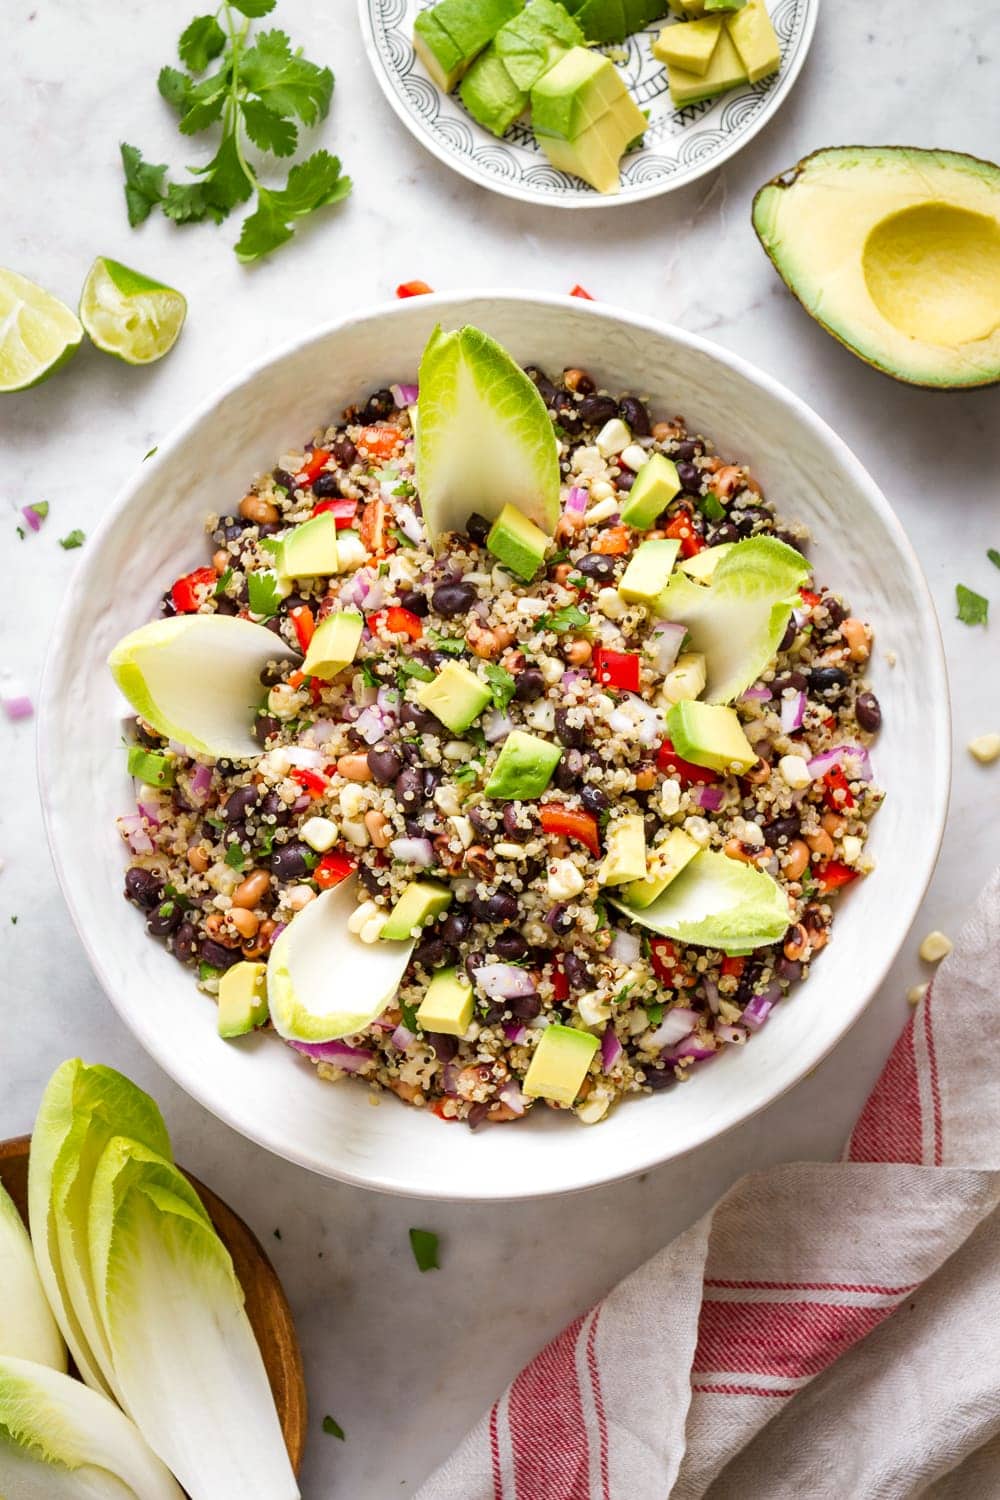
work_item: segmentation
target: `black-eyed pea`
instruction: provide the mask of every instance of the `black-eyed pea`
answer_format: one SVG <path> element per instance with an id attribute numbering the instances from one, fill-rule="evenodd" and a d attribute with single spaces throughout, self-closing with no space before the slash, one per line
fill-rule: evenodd
<path id="1" fill-rule="evenodd" d="M 212 556 L 212 565 L 217 574 L 223 575 L 231 565 L 231 559 L 229 553 L 223 549 L 218 549 Z"/>
<path id="2" fill-rule="evenodd" d="M 373 809 L 364 814 L 364 823 L 374 847 L 381 849 L 386 848 L 390 842 L 391 830 L 388 821 L 380 811 Z"/>
<path id="3" fill-rule="evenodd" d="M 236 931 L 244 942 L 252 939 L 256 936 L 260 923 L 259 918 L 251 911 L 244 908 L 233 906 L 229 913 L 229 923 Z"/>
<path id="4" fill-rule="evenodd" d="M 833 842 L 828 832 L 822 828 L 816 832 L 806 836 L 806 841 L 813 854 L 823 861 L 832 857 L 834 850 Z"/>
<path id="5" fill-rule="evenodd" d="M 841 623 L 840 630 L 847 644 L 850 657 L 854 662 L 862 662 L 868 660 L 870 653 L 870 637 L 868 628 L 863 621 L 855 617 L 849 617 Z"/>
<path id="6" fill-rule="evenodd" d="M 821 826 L 832 838 L 836 839 L 842 835 L 846 827 L 846 820 L 839 814 L 828 810 L 821 819 Z"/>
<path id="7" fill-rule="evenodd" d="M 279 519 L 279 511 L 274 505 L 255 494 L 247 494 L 241 501 L 239 507 L 239 514 L 245 519 L 259 525 L 268 524 L 275 524 Z"/>
<path id="8" fill-rule="evenodd" d="M 799 880 L 808 866 L 810 853 L 808 846 L 802 839 L 795 839 L 788 845 L 787 852 L 782 863 L 782 873 L 788 880 Z"/>
<path id="9" fill-rule="evenodd" d="M 190 868 L 196 873 L 203 873 L 209 868 L 210 858 L 204 847 L 198 843 L 188 848 L 186 857 Z"/>
<path id="10" fill-rule="evenodd" d="M 357 782 L 365 782 L 373 780 L 373 774 L 368 762 L 367 754 L 355 754 L 342 755 L 337 761 L 336 766 L 337 772 L 347 780 Z"/>
<path id="11" fill-rule="evenodd" d="M 797 923 L 790 930 L 783 945 L 783 953 L 785 958 L 792 962 L 799 962 L 805 959 L 810 951 L 810 937 L 802 923 Z"/>
<path id="12" fill-rule="evenodd" d="M 232 897 L 232 903 L 235 908 L 251 910 L 259 906 L 269 889 L 270 879 L 269 873 L 262 869 L 255 869 L 248 873 L 234 891 Z"/>
<path id="13" fill-rule="evenodd" d="M 583 666 L 592 659 L 592 645 L 583 637 L 575 637 L 566 643 L 563 649 L 564 659 L 573 666 Z"/>

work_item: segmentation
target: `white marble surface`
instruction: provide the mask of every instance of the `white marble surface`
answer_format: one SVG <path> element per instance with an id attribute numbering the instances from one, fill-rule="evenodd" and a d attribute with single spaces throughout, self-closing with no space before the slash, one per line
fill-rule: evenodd
<path id="1" fill-rule="evenodd" d="M 81 6 L 74 0 L 6 0 L 0 258 L 73 302 L 94 254 L 112 254 L 184 289 L 190 301 L 189 327 L 165 363 L 137 374 L 87 349 L 49 385 L 0 403 L 0 541 L 5 575 L 0 662 L 36 687 L 53 610 L 78 557 L 56 543 L 72 526 L 90 530 L 129 471 L 194 403 L 277 343 L 345 309 L 389 296 L 398 281 L 418 276 L 438 287 L 506 285 L 562 291 L 581 280 L 595 295 L 661 315 L 737 350 L 801 392 L 853 447 L 895 504 L 923 561 L 940 611 L 952 680 L 957 775 L 942 859 L 912 939 L 871 1008 L 834 1055 L 794 1091 L 739 1132 L 646 1177 L 569 1200 L 500 1207 L 421 1205 L 340 1187 L 265 1156 L 187 1100 L 142 1054 L 92 980 L 54 881 L 34 793 L 33 726 L 0 723 L 6 769 L 0 803 L 0 929 L 5 987 L 0 1035 L 0 1136 L 26 1131 L 52 1066 L 73 1053 L 121 1066 L 161 1100 L 181 1158 L 243 1213 L 269 1247 L 299 1319 L 314 1419 L 302 1485 L 308 1499 L 353 1500 L 410 1494 L 540 1341 L 701 1212 L 743 1170 L 769 1161 L 834 1154 L 906 1015 L 905 990 L 923 976 L 915 942 L 932 925 L 953 932 L 997 857 L 999 768 L 978 768 L 964 749 L 971 735 L 1000 727 L 996 634 L 1000 626 L 1000 579 L 984 552 L 1000 543 L 1000 390 L 948 397 L 907 389 L 868 371 L 811 324 L 780 287 L 749 229 L 749 196 L 761 182 L 819 145 L 848 142 L 925 144 L 996 155 L 1000 121 L 995 80 L 1000 28 L 994 0 L 965 0 L 931 22 L 906 0 L 825 4 L 811 56 L 787 108 L 741 156 L 695 187 L 626 211 L 585 216 L 523 208 L 473 188 L 420 151 L 389 111 L 366 68 L 351 0 L 279 0 L 279 22 L 339 75 L 333 112 L 321 138 L 340 152 L 356 183 L 353 199 L 267 263 L 247 271 L 232 256 L 233 227 L 177 229 L 158 219 L 133 234 L 124 217 L 117 142 L 141 143 L 151 160 L 190 160 L 155 92 L 155 78 L 191 8 L 148 0 Z M 953 619 L 956 580 L 993 595 L 996 620 L 988 633 Z M 443 1269 L 418 1276 L 405 1233 L 415 1223 L 440 1231 Z M 52 514 L 41 535 L 17 541 L 13 508 L 46 498 Z M 346 1445 L 320 1433 L 325 1411 L 346 1428 Z"/>

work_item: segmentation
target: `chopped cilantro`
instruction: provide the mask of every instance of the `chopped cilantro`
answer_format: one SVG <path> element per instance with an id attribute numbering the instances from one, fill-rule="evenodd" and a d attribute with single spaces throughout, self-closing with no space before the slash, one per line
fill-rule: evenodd
<path id="1" fill-rule="evenodd" d="M 16 534 L 20 540 L 25 540 L 26 534 L 24 528 L 19 525 L 16 528 Z"/>
<path id="2" fill-rule="evenodd" d="M 546 562 L 547 566 L 552 566 L 567 560 L 569 556 L 569 549 L 563 548 L 555 551 L 546 558 Z"/>
<path id="3" fill-rule="evenodd" d="M 10 918 L 11 925 L 17 925 L 18 920 L 18 916 L 16 914 L 12 914 Z"/>
<path id="4" fill-rule="evenodd" d="M 391 492 L 394 497 L 409 497 L 416 494 L 416 489 L 409 481 L 403 480 Z"/>
<path id="5" fill-rule="evenodd" d="M 276 613 L 280 602 L 280 593 L 277 574 L 270 570 L 252 570 L 246 574 L 249 607 L 252 613 L 264 617 L 271 617 Z"/>
<path id="6" fill-rule="evenodd" d="M 477 762 L 466 762 L 458 767 L 452 774 L 452 780 L 461 784 L 470 783 L 476 779 L 479 773 L 480 768 Z"/>
<path id="7" fill-rule="evenodd" d="M 219 977 L 222 971 L 205 962 L 200 962 L 198 968 L 198 973 L 199 981 L 203 983 L 215 978 Z"/>
<path id="8" fill-rule="evenodd" d="M 436 1233 L 418 1228 L 410 1228 L 409 1233 L 410 1242 L 414 1257 L 419 1270 L 423 1272 L 439 1268 L 438 1253 L 439 1238 Z"/>
<path id="9" fill-rule="evenodd" d="M 957 618 L 964 623 L 970 625 L 987 624 L 989 603 L 986 598 L 961 584 L 957 584 L 956 589 L 956 597 L 958 609 Z"/>
<path id="10" fill-rule="evenodd" d="M 398 686 L 404 690 L 407 679 L 415 679 L 426 682 L 435 680 L 435 672 L 423 663 L 415 659 L 401 661 L 398 670 Z"/>
<path id="11" fill-rule="evenodd" d="M 562 633 L 575 629 L 582 629 L 590 624 L 589 615 L 577 605 L 569 605 L 556 610 L 551 614 L 541 615 L 536 622 L 536 629 L 551 630 L 556 633 Z"/>
<path id="12" fill-rule="evenodd" d="M 275 829 L 268 827 L 263 830 L 256 854 L 257 859 L 265 859 L 269 858 L 272 852 L 275 834 Z"/>
<path id="13" fill-rule="evenodd" d="M 362 661 L 359 665 L 360 671 L 364 684 L 369 687 L 373 687 L 378 688 L 381 684 L 381 680 L 376 674 L 372 666 L 366 661 Z"/>
<path id="14" fill-rule="evenodd" d="M 651 1026 L 656 1027 L 661 1023 L 664 1012 L 664 1004 L 657 1002 L 645 1004 L 645 1009 L 648 1021 Z"/>
<path id="15" fill-rule="evenodd" d="M 220 577 L 216 585 L 214 592 L 215 596 L 218 597 L 224 594 L 233 576 L 233 568 L 227 567 Z"/>
<path id="16" fill-rule="evenodd" d="M 991 562 L 998 568 L 1000 568 L 1000 551 L 994 548 L 989 548 L 986 555 Z"/>
<path id="17" fill-rule="evenodd" d="M 711 490 L 697 499 L 698 508 L 707 519 L 717 522 L 725 519 L 726 513 L 725 509 L 715 494 Z"/>
<path id="18" fill-rule="evenodd" d="M 417 1017 L 416 1007 L 409 1003 L 401 1001 L 400 1004 L 404 1026 L 412 1033 L 417 1033 L 420 1029 Z"/>
<path id="19" fill-rule="evenodd" d="M 392 526 L 389 534 L 395 538 L 399 546 L 406 548 L 414 548 L 416 545 L 399 526 Z"/>
<path id="20" fill-rule="evenodd" d="M 516 680 L 513 675 L 500 665 L 492 662 L 485 662 L 484 672 L 491 689 L 494 707 L 502 714 L 512 700 L 516 689 Z"/>
<path id="21" fill-rule="evenodd" d="M 236 870 L 241 870 L 245 865 L 247 857 L 239 842 L 231 842 L 226 850 L 225 859 L 225 864 Z"/>
<path id="22" fill-rule="evenodd" d="M 335 1437 L 342 1441 L 346 1441 L 344 1431 L 340 1424 L 330 1415 L 328 1414 L 323 1417 L 322 1428 L 324 1433 Z"/>
<path id="23" fill-rule="evenodd" d="M 455 655 L 463 654 L 466 649 L 466 643 L 464 639 L 458 638 L 451 638 L 438 635 L 432 631 L 428 631 L 428 637 L 433 648 L 446 654 Z"/>
<path id="24" fill-rule="evenodd" d="M 143 457 L 143 463 L 155 455 L 158 451 L 158 445 L 151 448 Z"/>
<path id="25" fill-rule="evenodd" d="M 65 550 L 72 550 L 81 547 L 85 540 L 85 533 L 79 529 L 74 529 L 68 533 L 65 537 L 59 539 L 59 545 Z"/>

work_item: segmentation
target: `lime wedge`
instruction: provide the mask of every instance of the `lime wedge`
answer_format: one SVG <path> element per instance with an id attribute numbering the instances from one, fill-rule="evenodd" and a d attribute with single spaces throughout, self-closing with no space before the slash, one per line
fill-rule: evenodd
<path id="1" fill-rule="evenodd" d="M 11 270 L 0 268 L 0 392 L 13 392 L 25 389 L 46 379 L 71 358 L 81 343 L 83 331 L 77 318 L 68 307 L 31 281 Z"/>
<path id="2" fill-rule="evenodd" d="M 144 365 L 160 359 L 171 349 L 180 333 L 186 314 L 186 299 L 179 293 L 109 258 L 98 257 L 91 268 L 82 292 L 79 312 L 84 327 L 96 347 L 133 365 Z"/>

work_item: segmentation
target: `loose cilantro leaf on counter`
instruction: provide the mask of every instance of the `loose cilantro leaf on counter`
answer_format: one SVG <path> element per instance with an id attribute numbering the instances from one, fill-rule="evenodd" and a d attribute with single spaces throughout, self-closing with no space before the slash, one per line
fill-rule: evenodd
<path id="1" fill-rule="evenodd" d="M 81 547 L 85 540 L 85 533 L 79 529 L 74 529 L 64 537 L 59 539 L 60 546 L 65 550 L 72 550 Z"/>
<path id="2" fill-rule="evenodd" d="M 987 558 L 998 568 L 1000 568 L 1000 551 L 994 548 L 989 548 L 987 551 Z"/>
<path id="3" fill-rule="evenodd" d="M 959 583 L 956 587 L 956 598 L 958 609 L 957 618 L 964 623 L 970 625 L 987 624 L 989 604 L 987 598 Z"/>
<path id="4" fill-rule="evenodd" d="M 135 228 L 157 207 L 177 225 L 210 220 L 220 224 L 233 210 L 256 195 L 254 210 L 244 222 L 235 250 L 244 263 L 262 257 L 292 238 L 294 224 L 325 206 L 341 201 L 351 190 L 351 178 L 342 175 L 339 159 L 322 149 L 291 168 L 283 188 L 265 186 L 247 152 L 248 144 L 279 159 L 293 155 L 299 144 L 299 126 L 312 127 L 327 117 L 335 81 L 330 69 L 307 60 L 281 29 L 262 30 L 251 37 L 251 22 L 274 9 L 275 0 L 223 0 L 216 13 L 194 17 L 180 36 L 177 53 L 187 70 L 165 65 L 156 79 L 160 95 L 179 114 L 178 127 L 183 135 L 194 135 L 218 124 L 222 132 L 215 155 L 205 166 L 187 168 L 192 180 L 169 181 L 167 165 L 146 162 L 138 148 L 124 142 L 121 147 L 129 223 Z"/>
<path id="5" fill-rule="evenodd" d="M 330 1415 L 328 1414 L 323 1418 L 322 1427 L 324 1434 L 334 1436 L 342 1441 L 346 1440 L 344 1431 L 340 1424 Z"/>
<path id="6" fill-rule="evenodd" d="M 423 1272 L 439 1268 L 438 1254 L 439 1238 L 436 1233 L 418 1228 L 410 1228 L 409 1237 L 414 1257 L 419 1270 Z"/>

